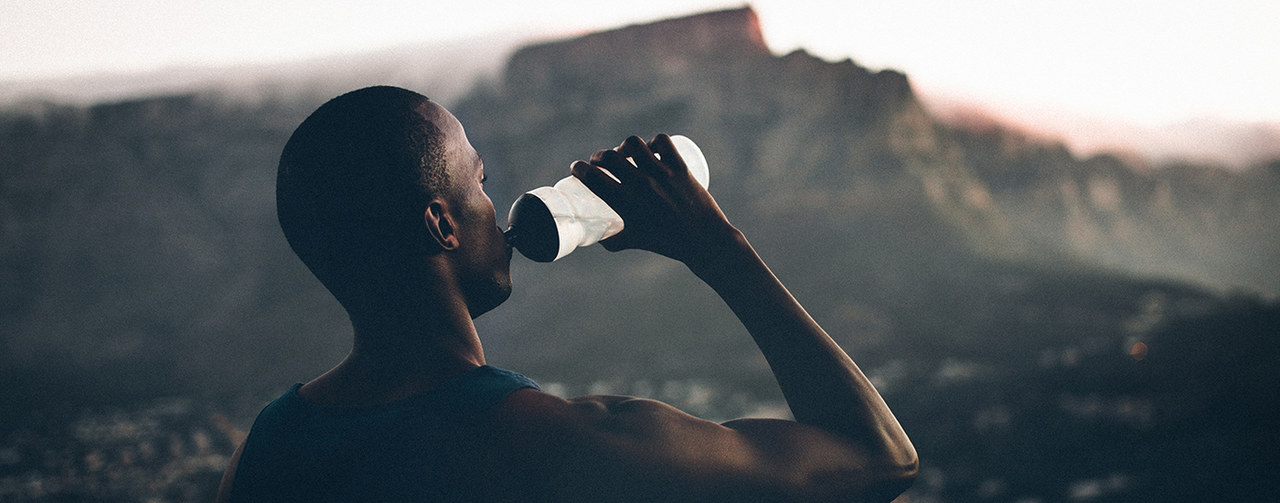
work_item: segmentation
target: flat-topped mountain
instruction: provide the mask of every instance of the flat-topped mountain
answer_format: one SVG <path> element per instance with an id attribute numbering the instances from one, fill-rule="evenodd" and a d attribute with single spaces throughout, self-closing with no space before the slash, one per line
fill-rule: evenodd
<path id="1" fill-rule="evenodd" d="M 755 205 L 764 215 L 798 209 L 841 215 L 844 220 L 913 213 L 942 225 L 912 232 L 956 237 L 981 254 L 1020 260 L 1081 263 L 1155 277 L 1177 278 L 1224 290 L 1237 288 L 1280 294 L 1280 224 L 1267 216 L 1280 210 L 1280 164 L 1260 165 L 1240 173 L 1205 165 L 1146 166 L 1114 156 L 1075 157 L 1063 144 L 1027 135 L 1002 125 L 951 126 L 934 119 L 914 94 L 906 76 L 893 70 L 871 71 L 851 61 L 827 62 L 799 51 L 777 57 L 766 49 L 754 11 L 743 8 L 623 28 L 524 48 L 513 54 L 499 85 L 482 88 L 458 108 L 475 135 L 493 147 L 487 156 L 500 168 L 520 168 L 511 176 L 521 190 L 553 179 L 570 160 L 584 157 L 626 135 L 670 131 L 688 134 L 709 150 L 718 198 Z"/>

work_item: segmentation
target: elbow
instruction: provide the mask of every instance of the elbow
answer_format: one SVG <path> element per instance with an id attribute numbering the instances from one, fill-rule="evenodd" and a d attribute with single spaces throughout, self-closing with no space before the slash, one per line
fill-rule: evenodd
<path id="1" fill-rule="evenodd" d="M 907 440 L 894 457 L 891 468 L 898 476 L 906 479 L 913 482 L 919 470 L 919 459 L 918 454 L 913 445 Z"/>
<path id="2" fill-rule="evenodd" d="M 887 502 L 891 501 L 911 487 L 914 483 L 919 471 L 918 462 L 914 462 L 909 465 L 905 465 L 900 467 L 882 481 L 878 493 L 883 496 L 878 500 Z"/>
<path id="3" fill-rule="evenodd" d="M 870 485 L 867 492 L 870 497 L 867 501 L 877 501 L 890 502 L 900 495 L 912 486 L 919 472 L 919 460 L 917 452 L 911 444 L 907 443 L 903 448 L 893 454 L 890 459 L 886 459 L 881 469 L 877 470 L 877 475 Z"/>
<path id="4" fill-rule="evenodd" d="M 919 469 L 918 458 L 915 451 L 909 445 L 907 449 L 884 458 L 855 470 L 825 473 L 809 479 L 803 489 L 795 492 L 804 496 L 786 499 L 786 501 L 827 502 L 846 502 L 889 503 L 910 488 L 916 479 Z"/>

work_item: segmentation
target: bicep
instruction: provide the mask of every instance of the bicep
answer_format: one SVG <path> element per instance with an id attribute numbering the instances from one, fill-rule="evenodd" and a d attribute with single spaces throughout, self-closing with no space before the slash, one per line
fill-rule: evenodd
<path id="1" fill-rule="evenodd" d="M 691 470 L 708 470 L 783 478 L 804 478 L 818 472 L 859 472 L 870 468 L 867 458 L 855 445 L 836 435 L 815 427 L 787 420 L 750 418 L 734 420 L 720 424 L 698 418 L 659 401 L 622 397 L 587 397 L 579 400 L 595 404 L 593 414 L 585 423 L 582 436 L 607 449 L 616 449 L 630 457 L 683 466 Z"/>
<path id="2" fill-rule="evenodd" d="M 543 444 L 539 461 L 548 472 L 550 486 L 570 490 L 591 488 L 586 494 L 616 498 L 619 494 L 660 496 L 714 500 L 772 495 L 779 500 L 856 492 L 866 485 L 864 458 L 848 443 L 821 430 L 790 421 L 751 419 L 719 424 L 694 417 L 661 402 L 623 397 L 585 397 L 567 401 L 552 397 L 560 403 L 549 403 L 553 418 L 538 435 Z"/>

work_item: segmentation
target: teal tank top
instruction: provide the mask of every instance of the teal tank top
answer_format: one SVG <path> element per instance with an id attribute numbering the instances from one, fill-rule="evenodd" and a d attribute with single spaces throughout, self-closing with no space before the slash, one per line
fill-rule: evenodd
<path id="1" fill-rule="evenodd" d="M 268 501 L 324 502 L 329 501 L 438 501 L 454 499 L 476 481 L 475 469 L 491 451 L 491 429 L 484 424 L 493 408 L 512 392 L 522 388 L 540 389 L 534 381 L 515 372 L 484 365 L 420 395 L 385 404 L 345 407 L 320 406 L 303 400 L 297 393 L 300 383 L 263 409 L 253 424 L 240 457 L 230 495 L 233 502 Z"/>

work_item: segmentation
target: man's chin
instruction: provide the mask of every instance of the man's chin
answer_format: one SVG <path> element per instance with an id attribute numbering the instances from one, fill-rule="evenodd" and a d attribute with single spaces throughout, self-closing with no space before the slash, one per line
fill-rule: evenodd
<path id="1" fill-rule="evenodd" d="M 504 280 L 496 280 L 490 284 L 486 290 L 487 295 L 468 306 L 472 319 L 475 319 L 500 305 L 508 299 L 512 292 L 512 284 L 509 277 Z"/>

